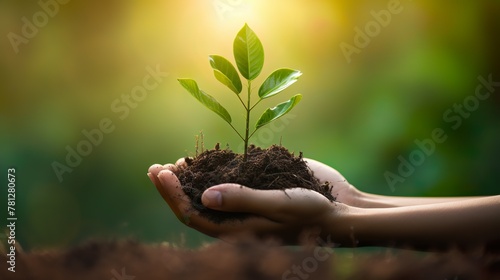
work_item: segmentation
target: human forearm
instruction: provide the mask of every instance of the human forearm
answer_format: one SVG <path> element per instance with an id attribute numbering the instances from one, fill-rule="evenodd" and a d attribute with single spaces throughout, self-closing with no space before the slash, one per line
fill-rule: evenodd
<path id="1" fill-rule="evenodd" d="M 371 205 L 376 208 L 366 208 L 357 204 L 357 190 L 340 178 L 325 178 L 336 183 L 332 192 L 337 198 L 337 202 L 331 202 L 318 192 L 299 188 L 286 189 L 286 192 L 278 190 L 255 190 L 236 184 L 223 184 L 212 187 L 204 192 L 201 202 L 207 207 L 218 211 L 250 213 L 254 216 L 238 223 L 214 223 L 192 210 L 190 201 L 183 192 L 173 165 L 154 165 L 148 170 L 148 174 L 162 196 L 182 222 L 208 235 L 221 238 L 228 238 L 248 233 L 264 238 L 270 237 L 283 240 L 285 244 L 299 244 L 303 239 L 320 237 L 328 243 L 332 242 L 344 247 L 369 246 L 389 246 L 412 247 L 418 249 L 436 249 L 455 245 L 461 247 L 489 244 L 500 240 L 500 196 L 464 199 L 460 200 L 411 206 L 392 207 L 387 198 L 380 196 L 370 197 L 377 202 L 386 204 L 385 208 Z"/>
<path id="2" fill-rule="evenodd" d="M 435 197 L 431 198 L 427 197 L 409 197 L 389 196 L 379 195 L 363 192 L 359 190 L 348 182 L 338 171 L 329 166 L 317 161 L 310 159 L 305 159 L 308 165 L 321 183 L 328 183 L 332 188 L 332 194 L 336 199 L 337 201 L 347 205 L 362 208 L 379 208 L 396 207 L 416 205 L 430 204 L 455 201 L 474 198 L 478 197 Z"/>
<path id="3" fill-rule="evenodd" d="M 367 209 L 350 207 L 344 212 L 332 214 L 337 219 L 330 226 L 329 232 L 333 237 L 334 242 L 340 243 L 342 247 L 371 246 L 386 246 L 411 247 L 421 249 L 438 249 L 456 245 L 463 248 L 486 244 L 492 242 L 497 241 L 500 235 L 500 196 L 494 196 L 460 201 L 392 208 L 383 208 Z"/>
<path id="4" fill-rule="evenodd" d="M 411 197 L 389 196 L 380 195 L 367 193 L 358 191 L 357 202 L 355 206 L 363 208 L 387 208 L 391 207 L 412 206 L 429 204 L 442 203 L 461 201 L 465 200 L 481 198 L 480 196 L 456 197 Z"/>

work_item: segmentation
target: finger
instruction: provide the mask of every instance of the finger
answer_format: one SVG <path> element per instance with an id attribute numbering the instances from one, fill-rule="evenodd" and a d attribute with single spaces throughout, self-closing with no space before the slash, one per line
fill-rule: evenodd
<path id="1" fill-rule="evenodd" d="M 231 240 L 238 240 L 238 237 L 242 235 L 245 236 L 252 236 L 262 238 L 272 236 L 281 236 L 281 232 L 283 232 L 285 226 L 282 224 L 268 219 L 263 217 L 253 216 L 255 217 L 249 217 L 242 221 L 228 221 L 221 225 L 218 226 L 223 230 L 218 237 L 224 240 L 231 242 Z"/>
<path id="2" fill-rule="evenodd" d="M 165 169 L 164 165 L 156 164 L 154 164 L 150 166 L 148 170 L 148 175 L 149 173 L 152 174 L 155 178 L 159 172 L 164 169 Z"/>
<path id="3" fill-rule="evenodd" d="M 168 169 L 164 169 L 158 173 L 157 177 L 160 183 L 159 191 L 164 199 L 170 207 L 179 220 L 184 223 L 188 220 L 192 210 L 190 199 L 187 196 L 183 191 L 180 183 L 178 179 L 174 173 Z"/>
<path id="4" fill-rule="evenodd" d="M 187 166 L 187 164 L 185 160 L 185 158 L 181 158 L 177 160 L 175 164 L 177 166 L 182 168 Z"/>
<path id="5" fill-rule="evenodd" d="M 170 170 L 162 169 L 158 174 L 157 179 L 159 183 L 159 191 L 172 209 L 180 221 L 191 227 L 208 235 L 215 237 L 227 239 L 231 236 L 241 233 L 249 233 L 259 235 L 259 236 L 276 232 L 280 229 L 280 225 L 270 220 L 263 218 L 248 218 L 243 221 L 228 221 L 221 224 L 213 222 L 204 217 L 200 216 L 198 212 L 193 209 L 190 200 L 181 189 L 180 183 L 175 175 Z M 153 174 L 162 168 L 156 167 L 151 173 Z"/>
<path id="6" fill-rule="evenodd" d="M 207 207 L 217 210 L 231 212 L 239 212 L 250 213 L 265 217 L 273 220 L 283 222 L 298 214 L 302 216 L 301 212 L 310 213 L 316 209 L 323 210 L 321 203 L 328 203 L 329 201 L 319 193 L 313 191 L 300 188 L 296 188 L 284 190 L 258 190 L 235 184 L 221 184 L 210 188 L 205 191 L 202 196 L 202 203 Z"/>
<path id="7" fill-rule="evenodd" d="M 221 223 L 215 223 L 197 213 L 192 215 L 191 214 L 189 226 L 210 236 L 222 239 L 230 242 L 232 240 L 238 239 L 238 236 L 243 235 L 253 235 L 257 237 L 274 236 L 278 236 L 282 232 L 284 227 L 281 223 L 275 222 L 266 218 L 257 216 L 245 218 L 244 220 L 227 220 Z"/>
<path id="8" fill-rule="evenodd" d="M 163 168 L 171 171 L 176 174 L 177 174 L 178 170 L 178 166 L 174 164 L 169 164 L 171 163 L 163 165 Z"/>
<path id="9" fill-rule="evenodd" d="M 150 179 L 157 189 L 158 191 L 164 199 L 166 202 L 169 198 L 166 195 L 157 176 L 162 170 L 169 170 L 175 173 L 176 172 L 178 171 L 178 167 L 176 165 L 172 164 L 167 164 L 163 165 L 157 164 L 153 164 L 148 170 L 147 174 Z"/>
<path id="10" fill-rule="evenodd" d="M 148 173 L 147 174 L 150 179 L 155 186 L 158 191 L 166 202 L 168 199 L 168 198 L 162 188 L 161 183 L 158 178 L 157 175 L 158 177 L 159 172 L 166 169 L 166 165 L 154 164 L 148 169 Z"/>
<path id="11" fill-rule="evenodd" d="M 345 181 L 347 180 L 335 169 L 327 165 L 315 160 L 306 158 L 304 160 L 309 167 L 313 172 L 313 175 L 320 180 L 320 183 L 330 182 L 331 183 Z"/>
<path id="12" fill-rule="evenodd" d="M 164 169 L 164 166 L 159 164 L 153 164 L 153 165 L 149 167 L 148 172 L 147 174 L 151 181 L 155 186 L 159 192 L 162 196 L 163 198 L 164 194 L 162 192 L 161 188 L 161 184 L 157 177 L 158 173 Z"/>

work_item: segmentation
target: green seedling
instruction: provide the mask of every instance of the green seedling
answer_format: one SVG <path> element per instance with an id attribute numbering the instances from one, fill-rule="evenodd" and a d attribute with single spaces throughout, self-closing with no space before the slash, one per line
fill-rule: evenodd
<path id="1" fill-rule="evenodd" d="M 297 94 L 288 100 L 278 104 L 274 107 L 266 109 L 257 121 L 255 125 L 254 130 L 250 133 L 250 122 L 251 112 L 255 107 L 259 103 L 264 99 L 274 96 L 296 82 L 298 78 L 302 75 L 301 71 L 286 68 L 282 68 L 274 71 L 261 85 L 258 92 L 259 98 L 253 105 L 251 101 L 252 93 L 252 83 L 259 75 L 262 69 L 264 61 L 264 51 L 261 42 L 255 33 L 245 24 L 243 28 L 238 32 L 233 44 L 233 52 L 239 75 L 232 63 L 224 57 L 217 55 L 209 55 L 209 61 L 214 73 L 215 78 L 234 92 L 245 109 L 246 120 L 245 133 L 240 133 L 232 124 L 232 119 L 229 113 L 216 99 L 199 88 L 197 82 L 191 79 L 178 79 L 181 85 L 202 104 L 225 120 L 244 142 L 244 162 L 247 158 L 247 153 L 249 140 L 255 133 L 260 128 L 286 114 L 301 101 L 302 95 Z M 243 86 L 239 74 L 247 80 L 247 95 L 245 101 L 241 96 Z"/>

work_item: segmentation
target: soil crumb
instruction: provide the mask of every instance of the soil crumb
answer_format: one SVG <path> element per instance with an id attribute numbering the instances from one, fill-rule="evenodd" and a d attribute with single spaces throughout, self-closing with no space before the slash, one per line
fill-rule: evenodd
<path id="1" fill-rule="evenodd" d="M 223 183 L 234 183 L 257 189 L 268 190 L 272 189 L 283 190 L 286 194 L 286 189 L 301 187 L 319 192 L 332 202 L 336 199 L 331 194 L 331 186 L 327 183 L 322 184 L 314 176 L 302 157 L 302 152 L 298 157 L 281 146 L 274 145 L 266 149 L 249 145 L 247 161 L 243 161 L 243 155 L 235 153 L 228 149 L 221 150 L 217 144 L 215 149 L 205 151 L 194 158 L 186 158 L 187 166 L 179 171 L 177 175 L 183 187 L 183 190 L 191 200 L 194 208 L 202 215 L 217 223 L 233 219 L 241 220 L 249 216 L 244 213 L 230 213 L 212 210 L 203 206 L 201 202 L 201 195 L 209 187 Z"/>

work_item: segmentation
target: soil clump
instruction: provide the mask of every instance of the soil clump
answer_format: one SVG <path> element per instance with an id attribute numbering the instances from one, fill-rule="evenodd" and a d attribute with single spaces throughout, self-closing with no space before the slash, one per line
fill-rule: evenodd
<path id="1" fill-rule="evenodd" d="M 286 189 L 301 187 L 317 191 L 333 202 L 335 199 L 331 193 L 331 187 L 329 183 L 321 183 L 314 176 L 304 160 L 301 153 L 297 157 L 282 146 L 274 145 L 265 149 L 251 145 L 249 146 L 247 160 L 243 162 L 243 155 L 235 153 L 228 149 L 220 149 L 218 143 L 214 149 L 205 151 L 194 158 L 186 158 L 186 166 L 179 171 L 177 175 L 186 194 L 191 200 L 194 208 L 202 215 L 213 221 L 218 223 L 234 219 L 244 220 L 250 214 L 242 213 L 231 213 L 218 211 L 206 208 L 201 201 L 202 193 L 208 188 L 215 185 L 225 183 L 234 183 L 256 189 L 267 190 L 275 189 L 282 190 L 286 193 Z"/>

